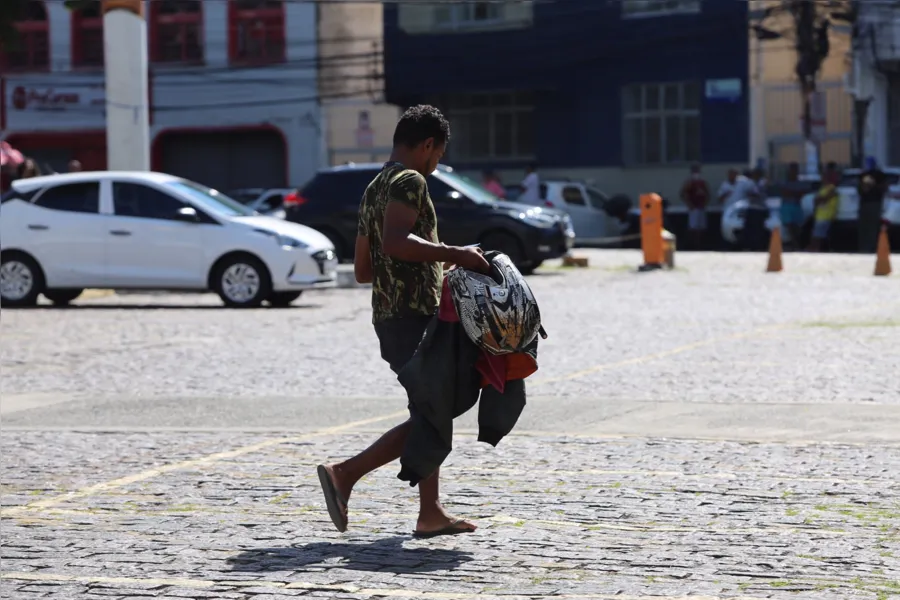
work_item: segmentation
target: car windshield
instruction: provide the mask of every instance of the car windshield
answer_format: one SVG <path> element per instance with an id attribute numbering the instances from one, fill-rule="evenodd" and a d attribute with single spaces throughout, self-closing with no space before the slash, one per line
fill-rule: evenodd
<path id="1" fill-rule="evenodd" d="M 228 193 L 228 197 L 232 199 L 237 201 L 242 204 L 247 205 L 251 203 L 258 198 L 261 194 L 245 191 L 232 191 Z"/>
<path id="2" fill-rule="evenodd" d="M 166 182 L 166 185 L 187 195 L 201 208 L 209 212 L 222 216 L 228 217 L 257 215 L 258 213 L 235 200 L 216 190 L 189 180 L 180 179 Z"/>
<path id="3" fill-rule="evenodd" d="M 449 185 L 465 196 L 477 203 L 486 204 L 494 203 L 500 200 L 497 197 L 488 191 L 478 183 L 471 179 L 453 172 L 441 171 L 436 171 L 435 174 Z"/>
<path id="4" fill-rule="evenodd" d="M 594 188 L 588 187 L 587 191 L 589 198 L 590 203 L 594 208 L 602 210 L 609 198 L 602 192 Z"/>

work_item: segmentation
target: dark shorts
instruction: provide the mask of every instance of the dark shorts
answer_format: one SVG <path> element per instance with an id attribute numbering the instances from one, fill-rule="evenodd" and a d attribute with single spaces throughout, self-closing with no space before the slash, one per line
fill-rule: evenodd
<path id="1" fill-rule="evenodd" d="M 394 373 L 398 373 L 414 355 L 429 323 L 434 317 L 423 315 L 419 316 L 404 317 L 386 320 L 375 324 L 374 327 L 380 344 L 381 356 L 387 362 Z"/>

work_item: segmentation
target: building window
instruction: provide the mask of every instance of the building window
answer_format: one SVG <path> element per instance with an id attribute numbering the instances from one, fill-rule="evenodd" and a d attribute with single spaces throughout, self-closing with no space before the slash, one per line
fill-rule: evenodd
<path id="1" fill-rule="evenodd" d="M 622 0 L 622 15 L 627 17 L 642 16 L 662 16 L 670 14 L 691 13 L 696 13 L 701 11 L 701 0 Z"/>
<path id="2" fill-rule="evenodd" d="M 494 23 L 502 19 L 502 5 L 495 2 L 468 2 L 468 3 L 436 5 L 434 15 L 435 25 L 440 28 L 462 28 L 484 24 Z"/>
<path id="3" fill-rule="evenodd" d="M 25 4 L 23 13 L 14 25 L 17 35 L 16 39 L 0 42 L 0 73 L 7 70 L 12 71 L 46 70 L 50 67 L 49 38 L 49 24 L 45 5 L 43 1 L 37 0 L 31 0 Z"/>
<path id="4" fill-rule="evenodd" d="M 73 12 L 71 21 L 72 25 L 72 62 L 74 67 L 96 67 L 103 66 L 104 59 L 103 19 L 100 1 L 97 0 L 82 8 Z"/>
<path id="5" fill-rule="evenodd" d="M 230 42 L 231 61 L 239 63 L 266 63 L 285 61 L 285 18 L 284 3 L 280 0 L 232 0 L 229 4 Z"/>
<path id="6" fill-rule="evenodd" d="M 625 87 L 623 95 L 623 156 L 626 164 L 637 165 L 676 164 L 700 160 L 700 86 L 696 81 L 660 84 L 638 84 Z"/>
<path id="7" fill-rule="evenodd" d="M 451 141 L 447 150 L 448 157 L 456 161 L 520 160 L 534 158 L 534 101 L 531 92 L 491 93 L 449 95 L 437 98 L 433 103 L 444 112 L 451 124 Z"/>
<path id="8" fill-rule="evenodd" d="M 196 63 L 203 61 L 203 45 L 202 6 L 200 0 L 158 0 L 150 3 L 151 49 L 151 61 L 158 63 Z"/>

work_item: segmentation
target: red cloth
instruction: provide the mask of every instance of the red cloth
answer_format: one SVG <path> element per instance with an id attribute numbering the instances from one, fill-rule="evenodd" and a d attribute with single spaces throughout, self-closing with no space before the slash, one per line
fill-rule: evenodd
<path id="1" fill-rule="evenodd" d="M 505 383 L 510 380 L 526 378 L 538 369 L 532 357 L 525 353 L 516 353 L 504 355 L 493 355 L 482 349 L 476 362 L 476 367 L 482 377 L 482 388 L 492 384 L 499 392 L 504 393 Z M 446 277 L 443 282 L 441 298 L 438 313 L 438 318 L 447 322 L 459 322 L 459 318 L 450 293 Z"/>
<path id="2" fill-rule="evenodd" d="M 705 208 L 709 201 L 708 194 L 708 187 L 704 179 L 691 179 L 684 184 L 684 193 L 688 207 L 697 209 Z"/>

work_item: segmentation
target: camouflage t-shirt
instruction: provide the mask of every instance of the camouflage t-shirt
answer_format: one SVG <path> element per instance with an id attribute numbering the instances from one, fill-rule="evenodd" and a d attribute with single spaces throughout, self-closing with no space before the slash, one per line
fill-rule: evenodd
<path id="1" fill-rule="evenodd" d="M 437 222 L 434 206 L 428 192 L 426 180 L 420 173 L 407 169 L 399 163 L 387 163 L 367 188 L 360 205 L 358 231 L 359 235 L 368 237 L 373 271 L 372 297 L 373 323 L 377 323 L 391 318 L 435 314 L 439 304 L 442 279 L 442 265 L 437 262 L 408 262 L 386 256 L 383 250 L 383 225 L 386 208 L 389 202 L 400 202 L 415 209 L 419 214 L 411 233 L 429 242 L 438 243 Z"/>

